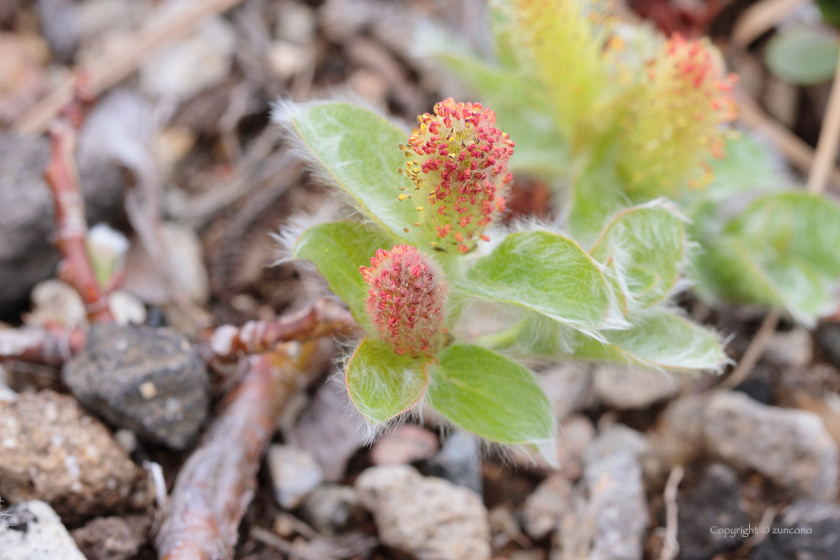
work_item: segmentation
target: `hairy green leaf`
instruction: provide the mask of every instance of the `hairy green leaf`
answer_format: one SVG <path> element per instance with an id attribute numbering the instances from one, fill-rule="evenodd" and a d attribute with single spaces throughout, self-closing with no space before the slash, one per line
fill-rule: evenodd
<path id="1" fill-rule="evenodd" d="M 771 72 L 784 81 L 797 85 L 812 85 L 828 81 L 833 77 L 840 52 L 840 42 L 836 37 L 809 26 L 799 26 L 779 32 L 768 42 L 766 53 L 766 61 Z"/>
<path id="2" fill-rule="evenodd" d="M 840 208 L 824 198 L 799 191 L 790 191 L 759 198 L 743 213 L 727 225 L 724 232 L 710 239 L 701 239 L 704 250 L 699 256 L 696 268 L 698 280 L 705 291 L 737 303 L 762 305 L 786 310 L 796 319 L 809 325 L 832 304 L 829 286 L 840 278 Z"/>
<path id="3" fill-rule="evenodd" d="M 327 281 L 331 291 L 338 296 L 346 303 L 356 319 L 362 326 L 370 327 L 370 320 L 365 309 L 368 287 L 360 272 L 360 266 L 370 266 L 370 260 L 378 249 L 390 249 L 396 241 L 384 231 L 349 221 L 340 221 L 316 225 L 304 231 L 295 244 L 292 256 L 313 262 L 320 273 Z"/>
<path id="4" fill-rule="evenodd" d="M 685 257 L 685 230 L 683 222 L 672 205 L 657 201 L 647 204 L 633 207 L 620 212 L 610 220 L 590 252 L 593 258 L 611 268 L 623 298 L 623 305 L 625 312 L 632 307 L 648 307 L 665 299 L 670 293 L 679 277 Z"/>
<path id="5" fill-rule="evenodd" d="M 511 233 L 491 254 L 481 258 L 467 273 L 468 282 L 460 287 L 464 290 L 478 296 L 501 302 L 520 305 L 580 330 L 592 330 L 606 326 L 611 305 L 611 292 L 603 273 L 589 255 L 574 241 L 560 234 L 544 231 Z"/>
<path id="6" fill-rule="evenodd" d="M 662 309 L 652 309 L 635 321 L 633 327 L 629 329 L 603 332 L 608 342 L 604 343 L 580 336 L 574 352 L 574 358 L 587 360 L 637 364 L 642 366 L 675 370 L 711 370 L 718 369 L 725 363 L 726 358 L 716 334 L 672 313 Z"/>
<path id="7" fill-rule="evenodd" d="M 422 246 L 429 244 L 420 231 L 411 225 L 418 221 L 418 212 L 409 200 L 399 201 L 400 187 L 411 191 L 415 186 L 406 174 L 397 173 L 406 164 L 406 156 L 398 146 L 407 142 L 407 134 L 383 118 L 365 109 L 343 102 L 326 102 L 292 106 L 284 112 L 279 112 L 277 119 L 287 127 L 299 141 L 304 152 L 324 173 L 328 179 L 347 193 L 357 208 L 396 236 Z"/>
<path id="8" fill-rule="evenodd" d="M 428 358 L 413 358 L 406 355 L 397 355 L 386 342 L 380 340 L 364 339 L 348 363 L 345 376 L 347 388 L 352 402 L 362 415 L 373 423 L 382 423 L 410 409 L 418 403 L 425 394 L 428 383 L 428 376 L 425 370 Z"/>
<path id="9" fill-rule="evenodd" d="M 438 354 L 438 363 L 430 367 L 432 375 L 428 398 L 431 405 L 450 421 L 464 429 L 492 441 L 502 443 L 537 443 L 552 440 L 554 432 L 554 418 L 547 398 L 529 370 L 505 357 L 487 349 L 467 344 L 459 344 L 448 347 Z"/>
<path id="10" fill-rule="evenodd" d="M 751 248 L 767 253 L 776 251 L 780 254 L 798 257 L 831 279 L 840 276 L 840 207 L 826 198 L 801 191 L 789 191 L 762 197 L 754 202 L 744 213 L 727 228 L 726 232 L 737 232 L 742 235 Z"/>

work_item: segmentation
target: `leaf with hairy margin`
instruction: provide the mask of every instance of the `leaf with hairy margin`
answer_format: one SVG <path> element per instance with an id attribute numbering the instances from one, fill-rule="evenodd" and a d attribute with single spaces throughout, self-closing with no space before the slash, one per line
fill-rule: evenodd
<path id="1" fill-rule="evenodd" d="M 485 348 L 467 344 L 456 344 L 445 349 L 438 354 L 436 363 L 430 366 L 432 379 L 429 389 L 428 402 L 447 419 L 458 426 L 491 441 L 510 444 L 548 442 L 554 437 L 554 417 L 547 398 L 532 374 L 527 368 L 503 356 Z"/>
<path id="2" fill-rule="evenodd" d="M 430 358 L 415 358 L 405 355 L 398 355 L 384 340 L 364 339 L 350 359 L 347 365 L 345 375 L 346 384 L 350 398 L 354 405 L 364 417 L 374 424 L 385 422 L 414 407 L 425 395 L 428 384 L 428 375 L 424 369 Z"/>
<path id="3" fill-rule="evenodd" d="M 625 314 L 633 307 L 647 308 L 666 299 L 679 278 L 685 258 L 686 241 L 684 222 L 672 204 L 660 200 L 626 209 L 613 216 L 590 251 L 593 258 L 609 267 L 613 273 L 612 277 L 617 285 Z"/>
<path id="4" fill-rule="evenodd" d="M 759 198 L 744 212 L 729 223 L 721 234 L 700 240 L 704 250 L 698 256 L 695 275 L 702 291 L 736 303 L 761 305 L 786 310 L 797 320 L 807 325 L 813 325 L 819 315 L 827 311 L 834 304 L 829 287 L 840 277 L 840 208 L 825 198 L 801 191 L 788 191 Z"/>
<path id="5" fill-rule="evenodd" d="M 354 205 L 363 213 L 399 238 L 407 240 L 416 245 L 428 246 L 424 233 L 411 225 L 418 221 L 418 212 L 409 200 L 399 201 L 400 189 L 412 190 L 416 187 L 407 175 L 398 172 L 407 162 L 405 154 L 398 146 L 407 142 L 408 134 L 378 115 L 343 101 L 283 105 L 274 118 L 297 139 L 303 155 L 313 162 L 329 180 L 349 195 Z"/>
<path id="6" fill-rule="evenodd" d="M 674 370 L 718 370 L 727 360 L 717 334 L 663 309 L 654 309 L 648 311 L 644 317 L 639 317 L 630 329 L 603 332 L 608 342 L 604 343 L 578 335 L 578 344 L 574 351 L 573 357 L 577 359 L 635 364 L 647 367 Z"/>
<path id="7" fill-rule="evenodd" d="M 309 260 L 315 265 L 321 275 L 326 279 L 331 291 L 345 302 L 356 319 L 363 326 L 369 328 L 371 323 L 365 308 L 369 289 L 360 272 L 360 267 L 369 265 L 377 249 L 390 249 L 397 241 L 382 230 L 349 221 L 340 221 L 316 225 L 304 231 L 295 243 L 292 254 L 296 258 Z"/>
<path id="8" fill-rule="evenodd" d="M 467 273 L 467 282 L 459 284 L 460 288 L 479 297 L 524 307 L 580 330 L 593 331 L 606 326 L 611 306 L 611 290 L 597 263 L 573 240 L 560 234 L 544 231 L 511 233 L 492 253 L 479 259 Z"/>

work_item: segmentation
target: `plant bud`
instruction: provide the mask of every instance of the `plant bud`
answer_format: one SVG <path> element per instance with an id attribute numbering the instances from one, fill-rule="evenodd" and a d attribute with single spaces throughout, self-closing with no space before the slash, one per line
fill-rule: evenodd
<path id="1" fill-rule="evenodd" d="M 619 169 L 627 182 L 630 193 L 642 191 L 649 196 L 672 194 L 687 180 L 690 187 L 702 187 L 712 180 L 711 170 L 705 160 L 710 155 L 719 158 L 723 157 L 725 125 L 736 118 L 736 106 L 731 94 L 737 76 L 725 74 L 723 62 L 717 50 L 706 40 L 687 40 L 676 32 L 663 46 L 655 58 L 647 64 L 648 79 L 644 92 L 635 98 L 628 121 L 624 123 Z"/>
<path id="2" fill-rule="evenodd" d="M 495 113 L 477 103 L 456 103 L 449 98 L 436 104 L 433 115 L 427 113 L 418 117 L 419 125 L 408 139 L 408 146 L 402 146 L 410 160 L 401 172 L 406 172 L 416 186 L 414 191 L 401 194 L 400 200 L 414 204 L 421 216 L 414 227 L 423 227 L 429 234 L 431 246 L 449 253 L 453 248 L 465 254 L 474 248 L 496 212 L 504 209 L 504 199 L 499 190 L 513 178 L 508 171 L 508 161 L 513 152 L 514 143 L 507 134 L 495 127 Z"/>
<path id="3" fill-rule="evenodd" d="M 370 287 L 367 303 L 367 310 L 383 339 L 390 343 L 397 354 L 408 354 L 412 356 L 431 356 L 441 349 L 446 340 L 446 330 L 443 325 L 445 317 L 447 287 L 442 270 L 430 258 L 409 245 L 396 245 L 389 251 L 379 249 L 371 260 L 371 267 L 360 267 L 361 274 Z"/>

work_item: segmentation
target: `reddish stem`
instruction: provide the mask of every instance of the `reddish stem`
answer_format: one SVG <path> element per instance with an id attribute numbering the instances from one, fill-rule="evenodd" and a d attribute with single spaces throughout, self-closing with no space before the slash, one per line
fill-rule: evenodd
<path id="1" fill-rule="evenodd" d="M 179 474 L 172 492 L 167 516 L 155 538 L 160 560 L 220 560 L 233 558 L 233 549 L 238 539 L 238 527 L 257 486 L 256 477 L 261 458 L 274 432 L 276 415 L 306 377 L 286 354 L 269 353 L 245 357 L 242 362 L 248 368 L 241 381 L 227 396 L 221 412 L 205 434 L 199 447 L 187 461 Z M 306 346 L 305 355 L 298 361 L 306 365 L 312 355 L 313 343 Z"/>
<path id="2" fill-rule="evenodd" d="M 79 180 L 74 159 L 76 132 L 67 120 L 57 118 L 50 128 L 50 135 L 52 156 L 45 172 L 45 179 L 50 188 L 55 205 L 56 225 L 56 236 L 55 243 L 63 258 L 60 269 L 59 275 L 79 293 L 84 302 L 89 322 L 113 322 L 113 317 L 109 308 L 107 299 L 97 281 L 87 252 L 86 243 L 87 226 L 85 217 L 84 202 L 79 186 Z"/>
<path id="3" fill-rule="evenodd" d="M 310 307 L 294 315 L 271 321 L 249 321 L 241 327 L 227 325 L 216 328 L 211 339 L 211 345 L 214 356 L 222 360 L 231 360 L 242 354 L 251 354 L 273 350 L 277 344 L 294 340 L 306 340 L 319 337 L 340 334 L 348 334 L 358 331 L 359 327 L 349 312 L 334 301 L 327 299 L 321 299 Z"/>
<path id="4" fill-rule="evenodd" d="M 84 330 L 78 328 L 64 327 L 56 325 L 48 325 L 42 328 L 34 327 L 27 327 L 16 329 L 0 330 L 0 359 L 15 359 L 30 362 L 56 366 L 61 366 L 68 359 L 82 350 L 85 344 L 86 334 Z"/>

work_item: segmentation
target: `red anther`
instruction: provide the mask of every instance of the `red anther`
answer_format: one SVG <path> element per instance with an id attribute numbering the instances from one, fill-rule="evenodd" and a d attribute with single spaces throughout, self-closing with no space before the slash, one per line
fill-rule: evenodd
<path id="1" fill-rule="evenodd" d="M 370 287 L 366 308 L 383 339 L 387 341 L 398 354 L 408 353 L 413 356 L 432 355 L 445 344 L 445 330 L 443 326 L 446 310 L 446 287 L 443 274 L 436 263 L 413 247 L 406 245 L 396 245 L 389 251 L 378 250 L 371 260 L 371 267 L 361 267 L 362 276 Z M 443 229 L 452 227 L 448 223 Z"/>

